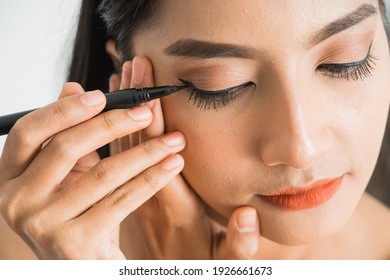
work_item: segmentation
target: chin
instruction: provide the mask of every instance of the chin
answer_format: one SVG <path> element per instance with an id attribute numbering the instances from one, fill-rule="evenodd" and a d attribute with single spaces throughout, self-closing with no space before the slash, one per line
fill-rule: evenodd
<path id="1" fill-rule="evenodd" d="M 266 238 L 272 241 L 283 245 L 292 246 L 304 245 L 323 241 L 340 233 L 349 220 L 350 214 L 342 211 L 332 211 L 330 212 L 318 210 L 312 211 L 287 211 L 283 213 L 278 213 L 278 215 L 267 215 L 267 213 L 263 212 L 260 218 L 260 230 L 261 236 Z"/>
<path id="2" fill-rule="evenodd" d="M 261 236 L 269 240 L 281 245 L 290 246 L 300 246 L 319 242 L 333 236 L 339 232 L 336 230 L 323 231 L 323 230 L 319 231 L 315 230 L 310 232 L 304 232 L 299 230 L 293 229 L 284 228 L 282 229 L 268 229 L 270 230 L 265 229 L 261 231 Z"/>

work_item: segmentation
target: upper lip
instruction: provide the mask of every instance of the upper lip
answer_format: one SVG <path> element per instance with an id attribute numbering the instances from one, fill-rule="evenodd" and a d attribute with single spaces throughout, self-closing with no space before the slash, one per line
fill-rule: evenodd
<path id="1" fill-rule="evenodd" d="M 317 180 L 312 183 L 302 186 L 286 186 L 278 188 L 277 191 L 272 192 L 270 193 L 264 194 L 261 196 L 291 196 L 305 194 L 322 187 L 327 184 L 336 180 L 340 178 L 341 177 L 335 177 L 333 178 L 329 178 Z"/>

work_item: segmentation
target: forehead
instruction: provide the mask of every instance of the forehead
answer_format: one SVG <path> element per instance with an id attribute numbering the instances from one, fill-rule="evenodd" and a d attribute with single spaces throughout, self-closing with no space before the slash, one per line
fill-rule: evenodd
<path id="1" fill-rule="evenodd" d="M 256 45 L 260 42 L 279 40 L 281 36 L 289 35 L 286 39 L 302 40 L 303 36 L 321 28 L 328 23 L 349 13 L 363 4 L 376 4 L 377 1 L 367 0 L 274 0 L 212 0 L 188 0 L 184 1 L 170 0 L 163 0 L 158 29 L 152 27 L 151 31 L 166 41 L 172 41 L 181 38 L 189 38 L 228 43 L 244 42 L 248 45 Z"/>

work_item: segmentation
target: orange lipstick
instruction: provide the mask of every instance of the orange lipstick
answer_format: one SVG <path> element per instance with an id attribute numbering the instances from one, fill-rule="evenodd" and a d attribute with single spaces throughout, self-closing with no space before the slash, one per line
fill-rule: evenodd
<path id="1" fill-rule="evenodd" d="M 342 176 L 337 178 L 320 180 L 310 185 L 303 187 L 289 187 L 275 193 L 270 194 L 266 195 L 260 195 L 261 199 L 271 204 L 290 210 L 300 210 L 317 207 L 322 204 L 331 198 L 340 186 L 342 181 Z"/>

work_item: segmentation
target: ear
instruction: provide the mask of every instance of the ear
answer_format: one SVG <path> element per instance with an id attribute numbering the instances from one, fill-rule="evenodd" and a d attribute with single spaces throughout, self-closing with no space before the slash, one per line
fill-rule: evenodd
<path id="1" fill-rule="evenodd" d="M 120 67 L 121 63 L 121 57 L 120 53 L 116 50 L 116 42 L 112 39 L 108 39 L 105 45 L 106 53 L 110 56 L 115 67 L 116 68 Z"/>

